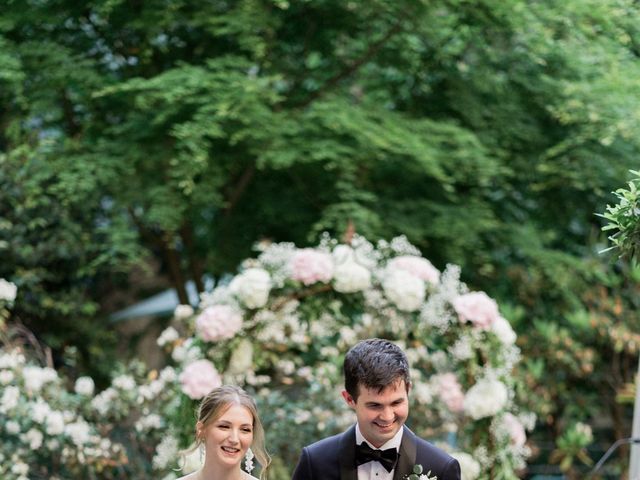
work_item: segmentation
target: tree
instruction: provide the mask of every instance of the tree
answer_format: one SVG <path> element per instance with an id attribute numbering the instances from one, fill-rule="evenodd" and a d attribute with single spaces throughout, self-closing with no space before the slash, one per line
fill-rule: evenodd
<path id="1" fill-rule="evenodd" d="M 5 152 L 14 151 L 34 135 L 54 134 L 54 171 L 63 178 L 80 178 L 97 189 L 79 204 L 92 205 L 98 218 L 106 214 L 125 252 L 141 247 L 161 259 L 183 303 L 185 278 L 199 281 L 204 270 L 218 276 L 248 256 L 252 243 L 263 238 L 313 244 L 323 229 L 340 235 L 351 221 L 359 233 L 373 240 L 403 233 L 441 268 L 450 260 L 462 266 L 469 283 L 510 304 L 525 339 L 522 348 L 553 360 L 555 351 L 539 348 L 547 323 L 569 329 L 568 317 L 589 309 L 585 297 L 601 279 L 602 265 L 587 260 L 598 247 L 599 220 L 592 213 L 603 210 L 608 193 L 635 162 L 638 151 L 638 8 L 632 0 L 568 2 L 479 1 L 440 0 L 435 2 L 241 0 L 237 2 L 150 1 L 74 3 L 62 0 L 4 7 L 1 31 L 5 47 L 0 62 L 10 67 L 0 81 L 11 83 L 14 92 L 3 97 L 1 144 Z M 558 392 L 549 390 L 546 405 L 550 427 L 558 434 L 565 420 L 578 416 Z M 555 368 L 529 368 L 548 386 L 565 382 L 566 365 L 550 362 Z M 135 225 L 134 236 L 117 235 L 127 225 Z M 593 390 L 584 377 L 576 385 Z"/>

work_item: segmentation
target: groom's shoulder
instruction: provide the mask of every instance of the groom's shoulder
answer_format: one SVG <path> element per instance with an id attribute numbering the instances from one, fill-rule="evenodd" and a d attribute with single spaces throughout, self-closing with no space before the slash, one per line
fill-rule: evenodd
<path id="1" fill-rule="evenodd" d="M 418 459 L 427 456 L 433 459 L 437 459 L 444 462 L 447 462 L 453 458 L 447 452 L 428 441 L 414 434 L 413 434 L 415 439 Z"/>
<path id="2" fill-rule="evenodd" d="M 450 457 L 450 455 L 442 449 L 432 443 L 428 441 L 418 437 L 418 451 L 424 451 L 433 454 L 433 453 L 441 455 L 444 457 Z"/>

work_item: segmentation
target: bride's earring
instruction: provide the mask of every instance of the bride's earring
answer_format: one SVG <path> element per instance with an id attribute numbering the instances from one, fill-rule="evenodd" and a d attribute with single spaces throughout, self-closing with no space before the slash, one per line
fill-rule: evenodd
<path id="1" fill-rule="evenodd" d="M 245 456 L 245 470 L 250 474 L 254 468 L 254 464 L 253 461 L 254 455 L 251 449 L 249 448 L 246 453 Z"/>
<path id="2" fill-rule="evenodd" d="M 202 464 L 204 463 L 205 449 L 204 445 L 202 443 L 199 448 L 200 464 Z"/>

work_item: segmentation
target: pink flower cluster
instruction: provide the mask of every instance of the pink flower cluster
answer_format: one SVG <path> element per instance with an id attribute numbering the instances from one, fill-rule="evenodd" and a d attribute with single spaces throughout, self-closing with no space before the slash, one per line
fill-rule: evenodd
<path id="1" fill-rule="evenodd" d="M 213 364 L 209 361 L 204 359 L 195 361 L 187 365 L 179 376 L 179 380 L 181 384 L 182 391 L 188 396 L 193 399 L 201 399 L 215 388 L 219 387 L 222 383 L 220 375 Z"/>
<path id="2" fill-rule="evenodd" d="M 458 315 L 461 322 L 470 322 L 475 326 L 481 329 L 488 329 L 500 316 L 496 302 L 483 292 L 473 292 L 458 296 L 452 303 L 454 308 Z"/>
<path id="3" fill-rule="evenodd" d="M 234 309 L 227 305 L 214 305 L 203 310 L 197 318 L 195 324 L 198 334 L 206 341 L 217 341 L 231 338 L 242 328 L 242 316 Z"/>
<path id="4" fill-rule="evenodd" d="M 505 428 L 509 435 L 511 444 L 517 447 L 521 447 L 525 445 L 526 441 L 526 435 L 525 430 L 522 424 L 517 417 L 510 413 L 506 413 L 503 418 L 503 421 Z"/>
<path id="5" fill-rule="evenodd" d="M 305 285 L 310 285 L 318 282 L 329 283 L 333 277 L 334 267 L 333 260 L 330 254 L 317 251 L 310 248 L 305 248 L 297 251 L 292 257 L 290 265 L 291 271 L 291 278 L 301 282 Z"/>
<path id="6" fill-rule="evenodd" d="M 439 283 L 440 273 L 427 259 L 410 255 L 404 255 L 393 258 L 387 266 L 391 269 L 398 269 L 406 271 L 421 279 L 422 280 L 434 285 Z"/>
<path id="7" fill-rule="evenodd" d="M 453 373 L 445 373 L 437 376 L 434 380 L 438 392 L 437 394 L 442 400 L 451 412 L 457 413 L 462 411 L 464 407 L 464 394 L 455 374 Z"/>

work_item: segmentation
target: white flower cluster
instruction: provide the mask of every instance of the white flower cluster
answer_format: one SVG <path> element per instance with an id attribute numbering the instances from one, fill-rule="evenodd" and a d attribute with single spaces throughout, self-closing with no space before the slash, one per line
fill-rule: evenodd
<path id="1" fill-rule="evenodd" d="M 281 413 L 293 422 L 275 422 L 273 437 L 290 438 L 287 423 L 316 432 L 354 419 L 338 405 L 325 400 L 343 380 L 339 366 L 344 353 L 360 339 L 374 337 L 391 338 L 406 351 L 411 363 L 416 415 L 424 424 L 415 428 L 444 435 L 458 433 L 460 448 L 474 454 L 459 452 L 464 479 L 478 478 L 487 467 L 484 458 L 499 459 L 490 448 L 481 456 L 478 442 L 506 449 L 499 460 L 509 466 L 520 465 L 526 454 L 523 414 L 515 416 L 512 371 L 519 358 L 515 331 L 501 314 L 497 302 L 484 292 L 472 292 L 460 280 L 460 268 L 450 264 L 440 273 L 404 236 L 375 246 L 357 234 L 348 245 L 325 236 L 319 247 L 298 249 L 292 244 L 262 244 L 258 258 L 244 261 L 242 271 L 227 283 L 202 296 L 201 310 L 190 315 L 174 315 L 181 326 L 163 331 L 158 343 L 171 351 L 183 394 L 195 400 L 222 381 L 236 383 L 255 389 L 261 399 L 286 397 L 288 405 Z M 140 431 L 157 429 L 158 420 L 149 410 L 136 426 Z M 161 474 L 171 442 L 166 438 L 154 461 Z M 310 394 L 318 403 L 311 406 L 306 399 Z M 489 419 L 493 428 L 487 429 L 483 419 Z M 187 334 L 181 339 L 178 330 Z"/>
<path id="2" fill-rule="evenodd" d="M 19 350 L 3 348 L 0 352 L 0 381 L 3 386 L 0 397 L 0 478 L 30 478 L 32 469 L 41 473 L 46 466 L 57 465 L 58 472 L 73 477 L 90 468 L 99 471 L 109 464 L 118 463 L 124 454 L 123 447 L 100 435 L 97 429 L 76 407 L 92 396 L 94 388 L 93 380 L 88 377 L 77 378 L 74 392 L 65 392 L 63 382 L 54 369 L 31 364 Z M 54 478 L 54 471 L 50 471 L 50 477 Z"/>

